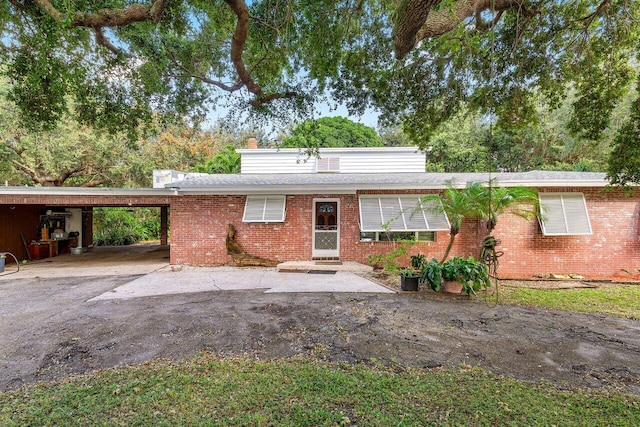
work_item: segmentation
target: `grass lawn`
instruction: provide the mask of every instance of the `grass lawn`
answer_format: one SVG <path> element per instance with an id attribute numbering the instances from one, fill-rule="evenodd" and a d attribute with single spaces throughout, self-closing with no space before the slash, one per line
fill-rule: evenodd
<path id="1" fill-rule="evenodd" d="M 502 286 L 499 290 L 499 299 L 501 303 L 514 304 L 530 306 L 545 307 L 560 310 L 588 313 L 600 313 L 620 317 L 640 319 L 640 285 L 616 284 L 605 284 L 598 288 L 583 288 L 552 290 L 544 290 Z"/>
<path id="2" fill-rule="evenodd" d="M 547 385 L 534 385 L 497 376 L 477 368 L 424 370 L 383 368 L 377 366 L 329 364 L 311 360 L 293 359 L 266 362 L 244 359 L 218 359 L 206 353 L 182 362 L 155 361 L 136 366 L 119 368 L 73 378 L 57 383 L 28 386 L 18 391 L 0 394 L 0 426 L 43 425 L 114 425 L 169 426 L 181 425 L 294 426 L 303 425 L 338 426 L 351 424 L 365 426 L 462 425 L 535 425 L 592 426 L 607 425 L 630 426 L 640 425 L 640 397 L 620 394 L 614 391 L 562 391 Z"/>

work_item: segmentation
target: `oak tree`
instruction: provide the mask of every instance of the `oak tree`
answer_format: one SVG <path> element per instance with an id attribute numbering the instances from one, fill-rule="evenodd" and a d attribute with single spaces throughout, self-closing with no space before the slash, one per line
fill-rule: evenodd
<path id="1" fill-rule="evenodd" d="M 610 124 L 611 114 L 639 74 L 635 66 L 640 35 L 640 2 L 633 0 L 307 0 L 208 1 L 190 0 L 9 0 L 0 4 L 2 72 L 12 80 L 11 99 L 19 106 L 29 127 L 52 127 L 66 113 L 71 100 L 79 107 L 73 112 L 81 122 L 113 131 L 135 133 L 154 116 L 199 121 L 222 99 L 232 107 L 245 106 L 250 116 L 257 115 L 271 122 L 311 115 L 314 102 L 328 97 L 345 104 L 352 114 L 375 108 L 385 124 L 400 121 L 411 138 L 425 147 L 438 127 L 464 107 L 517 127 L 530 122 L 535 96 L 543 96 L 550 105 L 558 107 L 569 92 L 574 93 L 570 129 L 573 134 L 597 140 Z"/>

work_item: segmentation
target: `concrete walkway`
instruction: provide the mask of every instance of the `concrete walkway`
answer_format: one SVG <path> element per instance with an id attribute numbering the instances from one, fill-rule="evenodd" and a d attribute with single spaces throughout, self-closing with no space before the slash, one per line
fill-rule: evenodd
<path id="1" fill-rule="evenodd" d="M 150 273 L 91 299 L 89 301 L 123 299 L 150 296 L 199 292 L 263 289 L 268 293 L 342 292 L 351 293 L 396 293 L 390 289 L 372 282 L 352 272 L 338 271 L 333 274 L 318 274 L 278 272 L 275 268 L 200 267 L 185 267 L 180 271 L 172 271 L 172 267 L 166 267 L 157 271 Z"/>

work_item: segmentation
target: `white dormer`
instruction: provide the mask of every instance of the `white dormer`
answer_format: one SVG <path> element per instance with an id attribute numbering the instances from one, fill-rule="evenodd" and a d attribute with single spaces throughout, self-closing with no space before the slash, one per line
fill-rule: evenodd
<path id="1" fill-rule="evenodd" d="M 425 154 L 416 147 L 359 147 L 357 148 L 319 148 L 319 157 L 309 156 L 304 150 L 294 149 L 240 149 L 235 151 L 241 154 L 241 174 L 327 173 L 402 173 L 425 172 Z"/>

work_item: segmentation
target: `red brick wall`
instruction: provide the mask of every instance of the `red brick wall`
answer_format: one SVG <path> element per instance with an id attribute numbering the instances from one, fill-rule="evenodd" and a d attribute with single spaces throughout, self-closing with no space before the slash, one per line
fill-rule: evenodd
<path id="1" fill-rule="evenodd" d="M 640 266 L 640 223 L 639 208 L 640 196 L 637 192 L 631 197 L 618 190 L 596 189 L 567 188 L 563 189 L 541 189 L 540 192 L 580 192 L 584 193 L 593 234 L 581 236 L 543 236 L 537 222 L 528 222 L 513 216 L 507 215 L 501 216 L 494 235 L 503 241 L 499 249 L 504 251 L 504 256 L 500 258 L 499 271 L 502 277 L 528 277 L 538 273 L 549 273 L 562 274 L 577 273 L 589 277 L 610 277 L 617 274 L 625 274 L 620 270 L 624 269 L 637 273 Z"/>
<path id="2" fill-rule="evenodd" d="M 237 229 L 236 240 L 250 254 L 280 261 L 307 260 L 312 259 L 312 244 L 313 198 L 339 198 L 340 234 L 340 258 L 345 261 L 355 261 L 367 263 L 369 255 L 389 252 L 397 244 L 392 242 L 359 242 L 359 226 L 358 195 L 287 195 L 285 222 L 272 224 L 254 223 L 243 223 L 242 218 L 246 196 L 185 196 L 174 199 L 170 209 L 171 219 L 171 262 L 176 264 L 211 265 L 232 263 L 231 259 L 226 253 L 225 241 L 228 223 L 232 223 Z M 475 252 L 479 236 L 477 223 L 465 225 L 451 253 L 469 255 Z M 409 254 L 422 253 L 430 257 L 441 257 L 448 242 L 448 233 L 439 231 L 436 242 L 421 242 L 409 247 Z M 400 261 L 408 264 L 408 258 Z"/>
<path id="3" fill-rule="evenodd" d="M 232 263 L 226 253 L 225 242 L 227 224 L 232 223 L 237 229 L 237 240 L 248 253 L 280 261 L 312 259 L 312 207 L 314 198 L 336 198 L 340 200 L 340 259 L 368 263 L 369 256 L 389 252 L 396 244 L 392 242 L 359 242 L 358 195 L 287 195 L 285 222 L 276 224 L 242 223 L 245 196 L 186 196 L 173 198 L 171 205 L 171 262 L 177 264 L 212 265 Z M 622 192 L 597 189 L 544 189 L 540 191 L 584 192 L 593 231 L 591 236 L 543 236 L 536 221 L 528 221 L 509 215 L 501 216 L 494 235 L 503 242 L 498 249 L 504 251 L 504 256 L 500 258 L 499 274 L 503 277 L 529 277 L 537 273 L 577 273 L 590 277 L 611 277 L 622 269 L 635 270 L 640 268 L 640 243 L 639 194 L 629 198 Z M 451 256 L 477 256 L 484 229 L 478 221 L 466 221 L 451 251 Z M 438 232 L 436 242 L 419 242 L 409 248 L 409 254 L 422 253 L 429 258 L 441 258 L 449 239 L 448 232 Z M 378 191 L 368 191 L 361 194 L 385 194 Z M 408 258 L 399 260 L 408 266 Z"/>
<path id="4" fill-rule="evenodd" d="M 311 205 L 312 196 L 287 196 L 286 210 L 286 222 L 266 224 L 262 223 L 246 223 L 242 222 L 246 196 L 185 196 L 173 199 L 170 210 L 171 222 L 171 262 L 177 264 L 211 265 L 232 263 L 231 259 L 226 253 L 225 241 L 228 223 L 233 224 L 237 230 L 236 241 L 250 254 L 280 261 L 311 259 L 311 222 L 312 218 Z"/>

